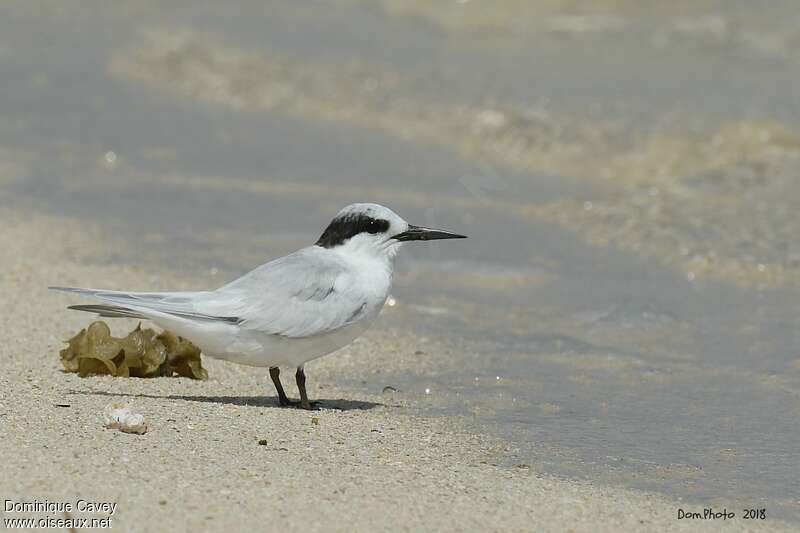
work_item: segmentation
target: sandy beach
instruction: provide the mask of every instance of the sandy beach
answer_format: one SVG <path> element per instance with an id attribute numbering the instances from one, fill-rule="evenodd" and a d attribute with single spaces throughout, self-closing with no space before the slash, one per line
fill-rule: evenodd
<path id="1" fill-rule="evenodd" d="M 62 372 L 57 354 L 63 339 L 88 323 L 89 316 L 65 310 L 69 298 L 44 290 L 49 283 L 137 287 L 188 287 L 207 280 L 189 279 L 170 272 L 151 274 L 123 267 L 98 265 L 99 250 L 113 251 L 120 244 L 98 229 L 60 218 L 29 219 L 23 212 L 3 212 L 0 232 L 3 342 L 0 352 L 0 422 L 3 469 L 0 495 L 15 502 L 112 502 L 118 504 L 111 520 L 116 531 L 215 531 L 223 530 L 336 531 L 414 530 L 473 531 L 570 531 L 719 530 L 719 522 L 677 519 L 678 509 L 702 510 L 703 505 L 674 501 L 655 495 L 544 476 L 531 466 L 496 467 L 509 450 L 508 443 L 465 431 L 459 418 L 429 418 L 412 415 L 413 403 L 400 392 L 376 396 L 334 386 L 334 376 L 347 372 L 373 380 L 381 366 L 412 364 L 416 347 L 413 330 L 401 333 L 373 330 L 361 341 L 308 366 L 312 397 L 322 399 L 322 409 L 312 412 L 278 407 L 265 371 L 204 359 L 211 378 L 206 382 L 177 378 L 135 379 L 100 377 L 83 378 Z M 103 428 L 102 415 L 105 405 L 123 401 L 145 417 L 150 431 L 140 436 Z M 725 530 L 791 530 L 777 522 L 754 523 L 737 518 L 724 523 Z M 114 333 L 126 332 L 133 322 L 116 321 Z M 5 513 L 5 517 L 42 517 L 48 514 Z M 109 514 L 73 512 L 73 516 L 104 518 Z M 442 353 L 429 353 L 431 360 L 449 357 Z"/>
<path id="2" fill-rule="evenodd" d="M 767 3 L 604 0 L 457 1 L 335 0 L 319 5 L 288 0 L 180 3 L 75 1 L 9 3 L 0 19 L 0 414 L 0 491 L 5 519 L 46 519 L 35 525 L 88 527 L 58 520 L 91 518 L 120 531 L 547 531 L 796 530 L 800 520 L 800 425 L 800 240 L 800 109 L 795 89 L 800 79 L 796 6 L 788 0 Z M 346 348 L 306 366 L 313 412 L 279 408 L 267 370 L 202 358 L 210 379 L 81 377 L 63 370 L 58 351 L 95 317 L 66 309 L 86 299 L 47 290 L 49 285 L 135 290 L 191 290 L 218 287 L 256 266 L 314 242 L 341 207 L 355 202 L 380 202 L 411 223 L 469 235 L 467 240 L 409 244 L 397 255 L 390 301 L 369 331 Z M 119 402 L 143 417 L 148 429 L 141 436 L 104 428 L 104 410 Z M 112 334 L 124 337 L 138 322 L 111 319 Z M 293 369 L 283 369 L 283 386 L 296 398 Z M 730 518 L 685 517 L 709 509 Z"/>

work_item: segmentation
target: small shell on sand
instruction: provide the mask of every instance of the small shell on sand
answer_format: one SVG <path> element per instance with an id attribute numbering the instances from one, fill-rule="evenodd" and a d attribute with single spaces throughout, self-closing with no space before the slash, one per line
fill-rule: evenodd
<path id="1" fill-rule="evenodd" d="M 117 429 L 125 433 L 144 434 L 148 429 L 146 424 L 142 415 L 133 413 L 126 404 L 117 403 L 113 403 L 106 406 L 104 410 L 104 426 L 108 429 Z"/>

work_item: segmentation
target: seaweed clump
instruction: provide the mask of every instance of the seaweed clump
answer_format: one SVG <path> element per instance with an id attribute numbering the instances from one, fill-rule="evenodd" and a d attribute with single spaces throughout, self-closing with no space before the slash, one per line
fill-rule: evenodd
<path id="1" fill-rule="evenodd" d="M 96 321 L 67 341 L 68 347 L 60 351 L 61 362 L 67 372 L 77 372 L 81 377 L 100 374 L 122 377 L 154 377 L 175 375 L 203 380 L 208 378 L 207 370 L 202 368 L 199 348 L 186 339 L 167 331 L 158 334 L 152 329 L 142 329 L 141 323 L 124 338 L 113 337 L 108 325 L 102 321 Z"/>

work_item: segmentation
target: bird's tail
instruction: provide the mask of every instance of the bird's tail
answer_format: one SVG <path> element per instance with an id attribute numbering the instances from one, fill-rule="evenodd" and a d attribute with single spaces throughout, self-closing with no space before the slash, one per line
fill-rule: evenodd
<path id="1" fill-rule="evenodd" d="M 98 304 L 69 306 L 69 309 L 96 313 L 104 317 L 125 317 L 155 320 L 183 320 L 207 322 L 219 322 L 231 324 L 237 324 L 241 321 L 238 317 L 219 316 L 211 315 L 196 311 L 194 303 L 197 299 L 210 293 L 202 292 L 132 292 L 62 287 L 49 287 L 49 289 L 93 297 L 109 304 Z"/>
<path id="2" fill-rule="evenodd" d="M 141 319 L 147 319 L 148 317 L 134 310 L 120 306 L 102 305 L 73 305 L 68 307 L 68 309 L 95 313 L 102 317 L 116 318 L 121 317 L 127 317 Z"/>
<path id="3" fill-rule="evenodd" d="M 119 305 L 108 305 L 96 304 L 94 305 L 78 305 L 68 306 L 68 309 L 96 313 L 101 317 L 126 317 L 142 319 L 147 318 L 140 312 L 125 306 Z M 80 294 L 86 296 L 98 296 L 105 292 L 93 289 L 87 289 L 68 287 L 50 286 L 50 290 Z"/>

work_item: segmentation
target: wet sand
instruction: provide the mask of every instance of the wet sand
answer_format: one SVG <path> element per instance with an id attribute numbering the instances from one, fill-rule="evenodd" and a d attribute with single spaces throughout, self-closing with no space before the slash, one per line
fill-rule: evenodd
<path id="1" fill-rule="evenodd" d="M 170 271 L 153 275 L 137 269 L 99 265 L 91 259 L 98 249 L 113 250 L 120 244 L 92 226 L 54 217 L 32 218 L 7 209 L 2 213 L 0 303 L 4 341 L 0 350 L 0 452 L 4 458 L 0 494 L 15 501 L 112 501 L 119 505 L 112 519 L 114 529 L 130 531 L 251 529 L 300 530 L 539 530 L 610 531 L 644 529 L 673 530 L 716 530 L 714 523 L 677 521 L 677 508 L 702 509 L 700 504 L 672 501 L 660 496 L 547 477 L 528 465 L 496 466 L 509 451 L 510 443 L 465 431 L 463 421 L 456 417 L 425 418 L 408 412 L 415 401 L 401 392 L 375 395 L 335 385 L 335 376 L 364 373 L 371 382 L 382 367 L 413 365 L 418 344 L 413 331 L 395 332 L 378 329 L 339 353 L 308 366 L 312 396 L 322 400 L 321 410 L 313 412 L 278 408 L 265 371 L 204 359 L 211 377 L 206 383 L 182 378 L 126 379 L 103 377 L 84 378 L 62 372 L 57 354 L 63 338 L 88 323 L 89 316 L 64 309 L 71 299 L 44 290 L 51 283 L 116 287 L 185 288 L 209 281 Z M 126 402 L 145 417 L 150 430 L 142 437 L 102 428 L 103 407 L 112 402 Z M 114 321 L 114 331 L 120 333 L 133 325 L 131 321 Z M 736 520 L 725 525 L 733 531 L 754 524 Z M 757 526 L 781 531 L 781 523 L 771 521 Z M 429 353 L 430 359 L 450 358 L 446 353 Z M 43 516 L 27 512 L 5 516 Z M 72 513 L 101 518 L 107 514 Z"/>

